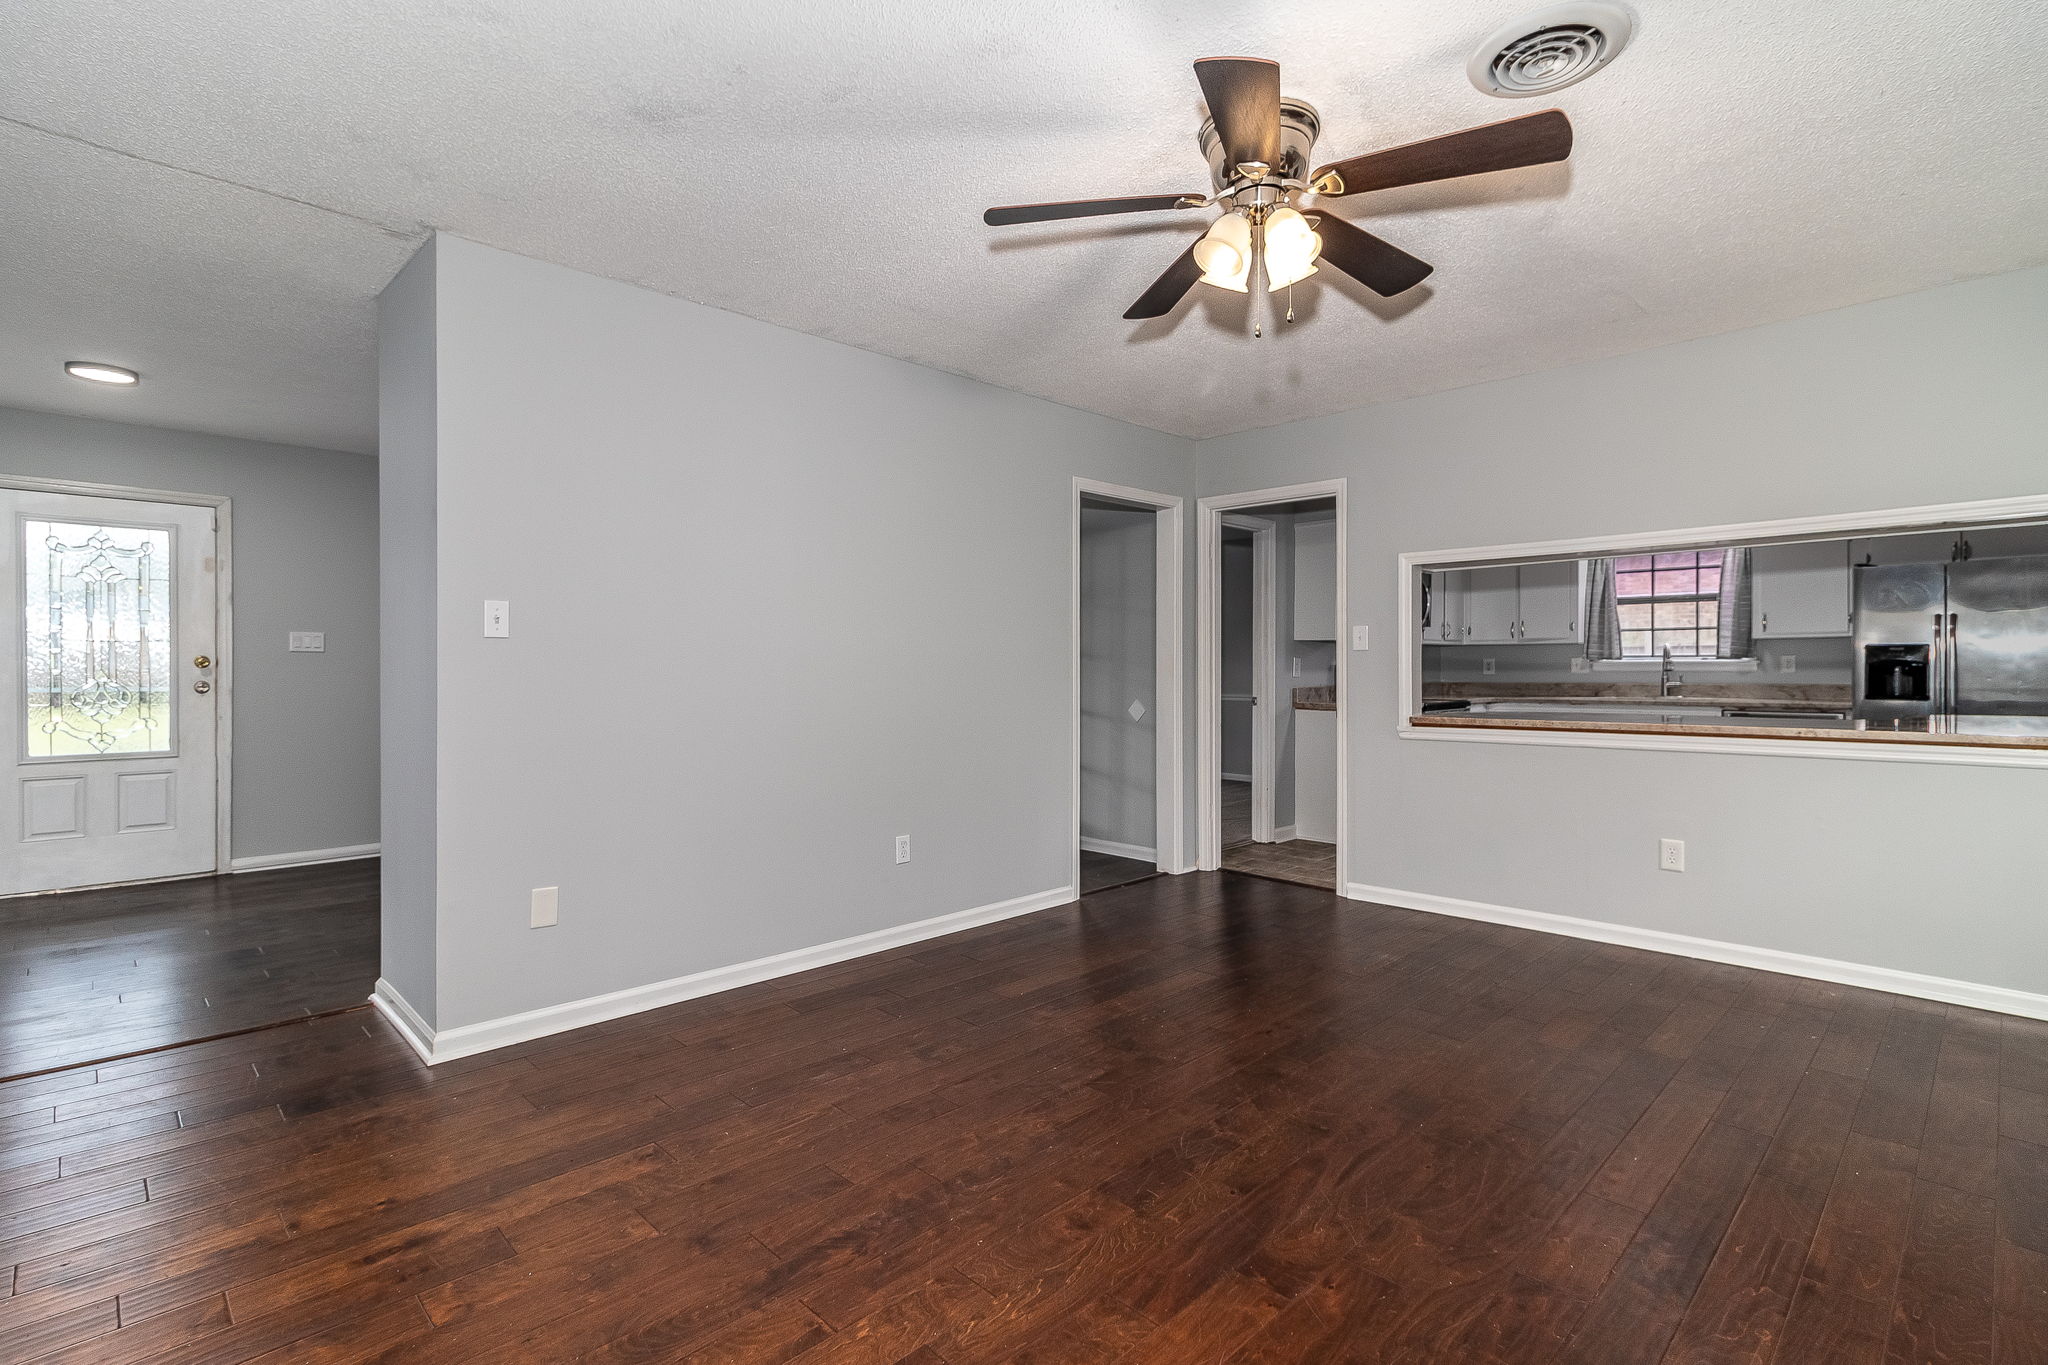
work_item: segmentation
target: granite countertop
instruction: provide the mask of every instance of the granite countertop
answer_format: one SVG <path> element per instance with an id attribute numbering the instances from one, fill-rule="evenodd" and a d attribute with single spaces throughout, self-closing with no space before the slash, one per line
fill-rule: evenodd
<path id="1" fill-rule="evenodd" d="M 1334 685 L 1297 687 L 1293 689 L 1293 708 L 1299 710 L 1337 711 L 1337 705 Z"/>

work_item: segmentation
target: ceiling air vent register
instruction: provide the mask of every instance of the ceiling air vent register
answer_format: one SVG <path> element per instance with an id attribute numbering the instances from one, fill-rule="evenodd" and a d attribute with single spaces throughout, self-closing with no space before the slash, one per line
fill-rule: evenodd
<path id="1" fill-rule="evenodd" d="M 1468 64 L 1468 75 L 1480 91 L 1504 98 L 1522 98 L 1556 91 L 1591 76 L 1621 52 L 1632 34 L 1633 22 L 1627 11 L 1616 5 L 1600 3 L 1569 3 L 1550 7 L 1523 17 L 1494 31 L 1481 43 Z"/>

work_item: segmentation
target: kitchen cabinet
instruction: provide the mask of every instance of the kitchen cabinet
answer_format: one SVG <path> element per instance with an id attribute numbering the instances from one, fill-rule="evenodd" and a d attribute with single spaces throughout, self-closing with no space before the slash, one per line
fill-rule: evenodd
<path id="1" fill-rule="evenodd" d="M 1578 642 L 1582 637 L 1580 621 L 1583 612 L 1582 573 L 1580 561 L 1566 561 L 1521 565 L 1518 570 L 1518 640 L 1530 643 Z"/>
<path id="2" fill-rule="evenodd" d="M 1336 524 L 1333 518 L 1326 520 L 1298 520 L 1294 528 L 1293 639 L 1304 641 L 1335 641 L 1338 637 L 1336 614 Z"/>
<path id="3" fill-rule="evenodd" d="M 1464 570 L 1464 583 L 1454 610 L 1461 618 L 1459 639 L 1469 644 L 1544 643 L 1576 642 L 1582 638 L 1581 622 L 1582 570 L 1577 561 Z"/>
<path id="4" fill-rule="evenodd" d="M 1467 571 L 1463 603 L 1464 643 L 1511 643 L 1516 637 L 1516 624 L 1519 618 L 1518 568 L 1508 567 L 1474 568 Z"/>
<path id="5" fill-rule="evenodd" d="M 1756 547 L 1751 551 L 1753 634 L 1758 639 L 1846 636 L 1851 633 L 1851 576 L 1848 543 L 1840 540 Z"/>
<path id="6" fill-rule="evenodd" d="M 1337 842 L 1337 713 L 1332 711 L 1296 709 L 1293 713 L 1294 777 L 1294 838 L 1325 843 Z"/>
<path id="7" fill-rule="evenodd" d="M 1466 572 L 1461 570 L 1436 571 L 1422 575 L 1431 582 L 1428 617 L 1421 627 L 1420 638 L 1423 643 L 1445 644 L 1460 643 L 1464 638 L 1464 604 L 1466 589 Z"/>

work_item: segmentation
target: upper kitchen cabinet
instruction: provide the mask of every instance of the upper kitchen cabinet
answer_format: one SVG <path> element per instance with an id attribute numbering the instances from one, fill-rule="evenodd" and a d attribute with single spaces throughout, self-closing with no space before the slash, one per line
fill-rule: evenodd
<path id="1" fill-rule="evenodd" d="M 1466 571 L 1463 598 L 1464 643 L 1507 643 L 1515 640 L 1519 613 L 1518 571 L 1514 566 L 1477 568 Z"/>
<path id="2" fill-rule="evenodd" d="M 1836 541 L 1757 546 L 1751 550 L 1753 633 L 1757 639 L 1829 637 L 1851 635 L 1851 580 L 1848 542 Z"/>
<path id="3" fill-rule="evenodd" d="M 1339 637 L 1336 616 L 1336 522 L 1332 518 L 1319 520 L 1298 519 L 1294 527 L 1293 639 L 1304 641 L 1334 641 Z"/>
<path id="4" fill-rule="evenodd" d="M 1582 637 L 1580 620 L 1583 610 L 1583 578 L 1581 561 L 1569 560 L 1545 563 L 1526 564 L 1519 567 L 1518 599 L 1519 613 L 1518 639 L 1532 643 L 1578 642 Z"/>
<path id="5" fill-rule="evenodd" d="M 1582 567 L 1577 560 L 1467 570 L 1461 600 L 1464 631 L 1460 638 L 1465 643 L 1544 643 L 1577 642 L 1581 637 Z"/>
<path id="6" fill-rule="evenodd" d="M 1421 610 L 1420 640 L 1429 644 L 1447 644 L 1464 642 L 1465 570 L 1446 570 L 1422 575 L 1426 593 Z"/>

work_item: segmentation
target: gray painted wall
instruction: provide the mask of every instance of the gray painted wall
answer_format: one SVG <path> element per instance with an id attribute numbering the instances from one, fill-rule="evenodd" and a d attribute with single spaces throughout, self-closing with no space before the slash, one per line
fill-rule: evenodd
<path id="1" fill-rule="evenodd" d="M 1572 660 L 1584 658 L 1583 646 L 1572 644 L 1495 644 L 1475 645 L 1423 645 L 1424 680 L 1447 682 L 1490 682 L 1653 683 L 1659 679 L 1660 665 L 1654 661 L 1636 668 L 1573 672 Z M 1676 669 L 1688 681 L 1717 685 L 1850 684 L 1852 643 L 1846 636 L 1756 640 L 1755 650 L 1761 666 L 1754 672 Z M 1796 671 L 1783 673 L 1778 662 L 1783 655 L 1793 656 Z M 1485 674 L 1484 660 L 1495 660 L 1495 674 Z"/>
<path id="2" fill-rule="evenodd" d="M 432 470 L 436 577 L 408 579 L 416 607 L 436 617 L 437 884 L 434 889 L 438 1027 L 461 1026 L 1067 886 L 1071 862 L 1072 479 L 1079 475 L 1176 494 L 1192 491 L 1187 442 L 745 318 L 444 237 L 434 260 L 435 410 L 386 411 L 386 459 L 401 421 Z M 527 928 L 530 888 L 561 887 L 559 927 Z M 480 601 L 510 600 L 511 638 L 480 638 Z M 429 660 L 411 653 L 386 690 L 428 685 Z M 912 834 L 914 861 L 893 865 L 892 838 Z M 420 951 L 387 936 L 386 976 L 399 979 L 391 954 Z"/>
<path id="3" fill-rule="evenodd" d="M 1156 579 L 1156 513 L 1128 509 L 1084 506 L 1080 514 L 1081 781 L 1081 835 L 1151 849 L 1156 843 Z M 1134 701 L 1143 704 L 1145 714 L 1135 721 L 1127 710 Z"/>
<path id="4" fill-rule="evenodd" d="M 438 714 L 442 698 L 435 685 L 438 653 L 437 422 L 436 244 L 430 239 L 397 275 L 379 299 L 381 615 L 384 642 L 380 681 L 383 700 L 381 775 L 383 820 L 381 886 L 382 974 L 431 1028 L 438 1026 L 436 950 L 438 943 Z"/>
<path id="5" fill-rule="evenodd" d="M 233 752 L 231 854 L 237 858 L 373 844 L 378 838 L 377 460 L 370 457 L 0 407 L 0 472 L 233 498 Z M 325 632 L 325 653 L 288 653 L 290 630 Z"/>
<path id="6" fill-rule="evenodd" d="M 1396 559 L 1398 552 L 1631 532 L 2048 492 L 2048 269 L 2010 274 L 1621 357 L 1199 444 L 1201 492 L 1218 494 L 1342 475 L 1350 478 L 1350 619 L 1371 626 L 1376 648 L 1350 657 L 1350 876 L 1358 883 L 1563 914 L 2030 990 L 2048 991 L 2048 868 L 2038 837 L 2048 818 L 2048 779 L 2041 771 L 1829 759 L 1552 748 L 1397 739 Z M 1688 873 L 1657 871 L 1656 839 L 1688 840 Z M 1572 414 L 1569 422 L 1529 423 L 1537 410 Z"/>

